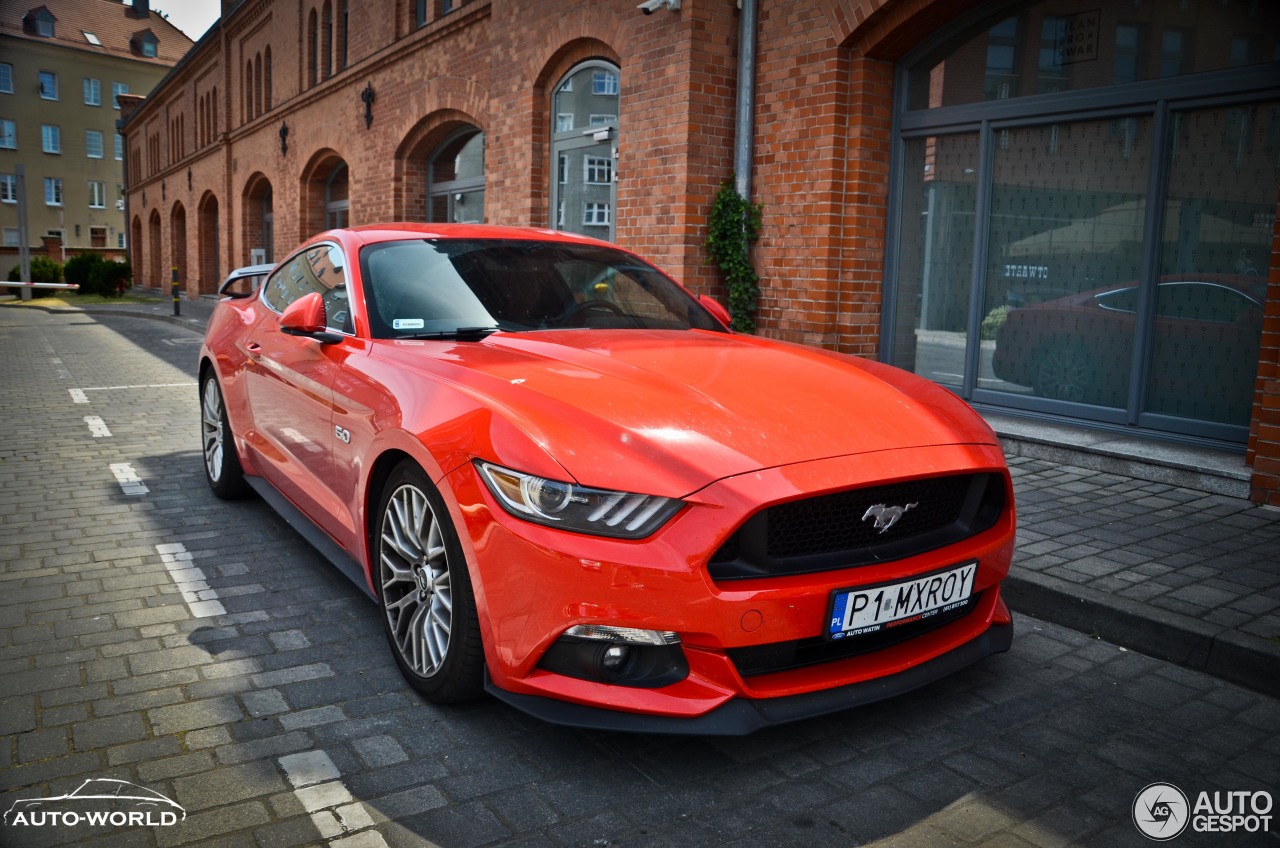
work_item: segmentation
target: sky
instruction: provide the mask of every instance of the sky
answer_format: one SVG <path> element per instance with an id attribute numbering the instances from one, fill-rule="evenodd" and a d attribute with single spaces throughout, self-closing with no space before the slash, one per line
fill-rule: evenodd
<path id="1" fill-rule="evenodd" d="M 151 9 L 164 14 L 169 21 L 194 41 L 198 41 L 219 16 L 221 11 L 221 0 L 151 0 Z"/>

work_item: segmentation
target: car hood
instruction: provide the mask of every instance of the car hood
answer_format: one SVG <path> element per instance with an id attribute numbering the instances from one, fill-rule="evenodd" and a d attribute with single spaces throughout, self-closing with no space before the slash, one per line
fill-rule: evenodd
<path id="1" fill-rule="evenodd" d="M 946 444 L 997 444 L 995 436 L 977 415 L 947 390 L 905 372 L 855 357 L 749 336 L 704 332 L 593 329 L 493 334 L 481 342 L 438 343 L 386 342 L 381 355 L 429 370 L 463 388 L 537 442 L 579 483 L 606 488 L 619 488 L 680 497 L 728 476 L 832 457 Z"/>

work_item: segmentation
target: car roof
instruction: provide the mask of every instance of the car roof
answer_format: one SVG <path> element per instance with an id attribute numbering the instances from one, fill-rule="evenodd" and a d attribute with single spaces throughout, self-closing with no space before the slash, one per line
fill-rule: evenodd
<path id="1" fill-rule="evenodd" d="M 337 233 L 349 233 L 362 243 L 425 238 L 452 239 L 503 239 L 578 243 L 618 249 L 618 245 L 579 234 L 542 228 L 479 224 L 465 224 L 390 222 L 377 224 L 362 225 L 320 233 L 307 241 L 332 240 Z"/>

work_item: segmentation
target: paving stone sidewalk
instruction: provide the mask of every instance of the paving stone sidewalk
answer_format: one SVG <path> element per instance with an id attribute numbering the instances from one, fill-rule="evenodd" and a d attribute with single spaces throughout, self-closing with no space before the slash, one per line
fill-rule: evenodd
<path id="1" fill-rule="evenodd" d="M 1271 695 L 1280 695 L 1280 511 L 1183 485 L 1094 470 L 1096 462 L 1076 464 L 1022 456 L 1015 438 L 1006 442 L 1019 512 L 1018 547 L 1005 595 L 1015 609 L 1180 665 L 1203 671 Z M 141 291 L 155 303 L 92 306 L 85 311 L 156 318 L 201 331 L 217 303 L 211 298 L 180 301 L 181 316 L 174 317 L 172 301 L 160 292 Z"/>

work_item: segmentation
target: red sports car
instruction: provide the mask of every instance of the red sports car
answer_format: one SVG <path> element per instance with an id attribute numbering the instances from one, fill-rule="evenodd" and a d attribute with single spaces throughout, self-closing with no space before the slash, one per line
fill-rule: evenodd
<path id="1" fill-rule="evenodd" d="M 412 686 L 433 702 L 456 702 L 488 692 L 528 713 L 558 723 L 647 732 L 737 734 L 904 693 L 1010 646 L 1013 622 L 999 592 L 1013 552 L 1015 521 L 1011 483 L 998 440 L 981 419 L 948 391 L 905 372 L 848 356 L 729 332 L 722 306 L 694 296 L 638 256 L 607 243 L 562 233 L 483 226 L 397 224 L 327 231 L 294 250 L 257 288 L 245 286 L 218 304 L 201 350 L 200 385 L 204 456 L 209 484 L 223 498 L 255 489 L 377 602 L 393 657 Z"/>

